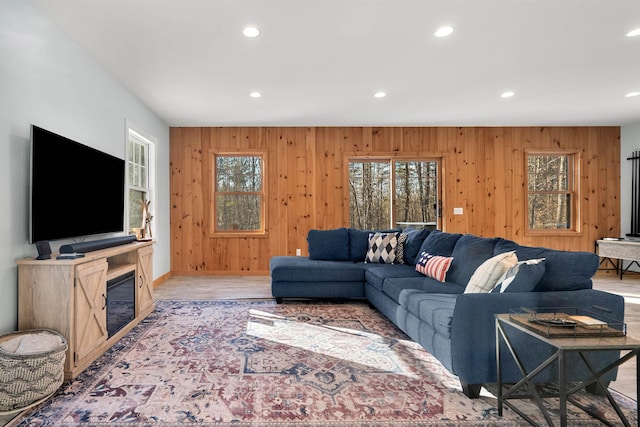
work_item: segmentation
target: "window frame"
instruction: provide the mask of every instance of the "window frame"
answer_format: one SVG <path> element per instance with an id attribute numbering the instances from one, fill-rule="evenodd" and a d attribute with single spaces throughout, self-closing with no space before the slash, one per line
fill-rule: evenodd
<path id="1" fill-rule="evenodd" d="M 267 167 L 267 150 L 242 150 L 238 151 L 218 150 L 210 150 L 209 154 L 211 195 L 209 203 L 210 212 L 209 217 L 209 237 L 215 238 L 244 237 L 267 237 L 267 200 L 268 200 L 266 167 Z M 222 230 L 217 228 L 216 211 L 217 194 L 256 195 L 260 195 L 260 227 L 256 230 Z M 257 192 L 231 192 L 217 191 L 217 157 L 259 157 L 261 164 L 261 191 Z"/>
<path id="2" fill-rule="evenodd" d="M 125 170 L 126 190 L 125 216 L 126 220 L 126 229 L 128 233 L 132 233 L 132 228 L 139 228 L 141 224 L 135 226 L 131 223 L 131 219 L 129 207 L 130 203 L 129 194 L 130 190 L 142 191 L 146 193 L 146 200 L 150 200 L 150 212 L 156 220 L 157 205 L 156 199 L 156 152 L 157 140 L 146 132 L 129 121 L 126 121 L 125 140 L 125 158 L 126 166 Z M 130 184 L 130 179 L 129 166 L 131 162 L 129 149 L 132 138 L 137 143 L 145 146 L 146 156 L 146 171 L 147 187 L 142 187 Z M 151 221 L 151 230 L 154 241 L 158 240 L 156 221 Z"/>
<path id="3" fill-rule="evenodd" d="M 396 162 L 437 162 L 437 190 L 436 228 L 441 230 L 444 225 L 444 220 L 442 215 L 444 202 L 443 193 L 444 184 L 443 180 L 445 157 L 440 153 L 415 153 L 414 155 L 406 154 L 401 155 L 393 154 L 365 155 L 361 155 L 350 153 L 345 156 L 346 165 L 345 172 L 345 182 L 348 189 L 345 195 L 345 218 L 350 219 L 350 204 L 351 190 L 349 185 L 350 179 L 350 162 L 386 162 L 390 164 L 390 221 L 389 228 L 393 229 L 398 227 L 396 220 L 397 197 L 396 192 Z"/>
<path id="4" fill-rule="evenodd" d="M 565 235 L 578 236 L 582 234 L 581 213 L 580 175 L 582 160 L 582 154 L 580 150 L 572 149 L 537 148 L 535 149 L 524 149 L 524 224 L 525 236 L 552 236 Z M 569 215 L 570 227 L 565 229 L 538 229 L 529 227 L 529 195 L 534 194 L 565 194 L 570 195 Z M 567 175 L 568 182 L 566 191 L 539 191 L 531 192 L 529 189 L 529 176 L 528 165 L 530 156 L 565 156 L 569 157 L 568 167 L 571 169 Z"/>

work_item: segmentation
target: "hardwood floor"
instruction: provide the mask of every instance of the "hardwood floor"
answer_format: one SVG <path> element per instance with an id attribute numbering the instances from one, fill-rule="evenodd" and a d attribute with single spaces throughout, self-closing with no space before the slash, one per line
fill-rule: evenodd
<path id="1" fill-rule="evenodd" d="M 625 298 L 625 322 L 627 326 L 627 335 L 635 338 L 640 339 L 640 274 L 634 273 L 625 274 L 622 280 L 612 272 L 608 273 L 600 272 L 593 279 L 593 288 L 621 295 Z M 611 388 L 633 399 L 637 399 L 636 378 L 636 365 L 633 360 L 621 365 L 617 375 L 617 380 L 610 385 Z"/>
<path id="2" fill-rule="evenodd" d="M 174 276 L 153 289 L 156 300 L 222 300 L 245 299 L 271 299 L 270 276 L 214 276 Z"/>

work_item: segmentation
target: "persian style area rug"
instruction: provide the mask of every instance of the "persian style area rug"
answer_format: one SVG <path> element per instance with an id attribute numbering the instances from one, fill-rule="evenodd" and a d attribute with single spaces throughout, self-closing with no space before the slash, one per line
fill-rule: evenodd
<path id="1" fill-rule="evenodd" d="M 332 426 L 336 427 L 429 426 L 501 426 L 528 425 L 516 414 L 506 408 L 503 417 L 498 417 L 495 397 L 485 392 L 479 399 L 471 400 L 462 394 L 457 378 L 446 371 L 437 360 L 408 338 L 374 309 L 363 303 L 286 302 L 280 306 L 270 301 L 159 301 L 155 312 L 128 334 L 76 379 L 65 383 L 52 399 L 17 418 L 9 425 L 40 426 L 138 425 L 169 426 L 197 423 L 214 426 Z M 618 424 L 615 413 L 601 397 L 579 394 L 577 399 Z M 599 421 L 571 406 L 569 425 L 602 425 Z M 620 401 L 632 424 L 636 425 L 635 402 L 620 396 Z M 516 403 L 537 421 L 545 423 L 535 406 L 524 402 Z"/>

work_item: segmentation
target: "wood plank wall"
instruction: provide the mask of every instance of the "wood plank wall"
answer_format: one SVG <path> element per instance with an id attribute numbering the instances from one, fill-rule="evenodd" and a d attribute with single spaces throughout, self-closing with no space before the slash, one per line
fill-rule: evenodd
<path id="1" fill-rule="evenodd" d="M 295 255 L 296 249 L 301 247 L 303 255 L 307 254 L 306 236 L 309 229 L 327 229 L 348 226 L 348 188 L 345 171 L 347 155 L 432 155 L 441 157 L 443 162 L 443 230 L 485 236 L 500 236 L 525 244 L 561 249 L 593 251 L 595 239 L 620 235 L 620 127 L 427 127 L 423 128 L 317 127 L 304 128 L 276 127 L 220 128 L 172 128 L 170 137 L 171 189 L 171 274 L 236 275 L 268 274 L 269 258 L 276 255 Z M 209 236 L 211 177 L 210 150 L 241 151 L 247 149 L 258 149 L 267 151 L 267 237 L 213 238 Z M 581 153 L 580 186 L 581 233 L 577 235 L 532 236 L 525 234 L 525 150 L 542 148 L 576 149 Z M 464 215 L 453 215 L 453 207 L 463 207 Z"/>

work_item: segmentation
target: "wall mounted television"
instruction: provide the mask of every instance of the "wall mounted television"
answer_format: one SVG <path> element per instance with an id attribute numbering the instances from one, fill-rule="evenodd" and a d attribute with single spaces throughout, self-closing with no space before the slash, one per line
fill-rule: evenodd
<path id="1" fill-rule="evenodd" d="M 34 125 L 31 125 L 31 136 L 30 229 L 30 243 L 81 237 L 105 233 L 124 232 L 125 161 L 121 159 Z"/>

